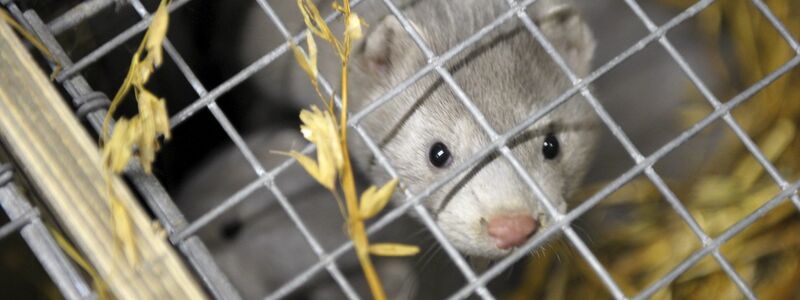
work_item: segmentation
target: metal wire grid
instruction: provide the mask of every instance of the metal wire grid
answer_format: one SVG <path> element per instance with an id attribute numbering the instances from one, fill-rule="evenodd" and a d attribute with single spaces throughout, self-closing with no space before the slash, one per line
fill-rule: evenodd
<path id="1" fill-rule="evenodd" d="M 747 299 L 755 299 L 754 294 L 719 251 L 722 244 L 789 197 L 800 209 L 800 198 L 796 194 L 800 181 L 792 183 L 786 181 L 739 125 L 730 113 L 731 109 L 746 100 L 800 63 L 800 45 L 761 0 L 751 0 L 797 54 L 782 66 L 725 103 L 720 103 L 665 36 L 668 31 L 712 4 L 715 0 L 701 0 L 661 26 L 656 26 L 634 0 L 624 0 L 648 29 L 650 33 L 619 55 L 584 78 L 578 78 L 526 14 L 525 9 L 537 0 L 520 1 L 508 0 L 509 10 L 448 51 L 438 56 L 433 53 L 399 9 L 389 0 L 382 0 L 427 57 L 429 63 L 397 86 L 375 100 L 362 111 L 352 114 L 349 124 L 364 140 L 390 175 L 397 176 L 396 171 L 359 124 L 360 120 L 422 77 L 434 71 L 444 80 L 491 138 L 492 142 L 467 161 L 453 168 L 446 176 L 415 195 L 403 188 L 407 201 L 387 214 L 368 228 L 370 233 L 381 229 L 413 207 L 467 279 L 468 284 L 454 294 L 451 298 L 464 298 L 475 292 L 484 299 L 494 299 L 485 284 L 531 250 L 559 231 L 563 232 L 616 299 L 627 298 L 602 265 L 568 224 L 594 206 L 601 200 L 641 173 L 645 174 L 704 245 L 663 277 L 633 298 L 646 298 L 665 286 L 710 252 Z M 476 164 L 494 151 L 499 151 L 541 201 L 554 223 L 513 253 L 478 276 L 446 239 L 430 215 L 419 203 L 447 182 Z M 505 144 L 511 138 L 578 92 L 585 98 L 637 164 L 567 214 L 558 213 L 536 183 L 524 170 Z M 288 50 L 288 43 L 276 48 L 210 91 L 206 90 L 173 46 L 166 40 L 164 47 L 200 98 L 172 117 L 169 124 L 174 128 L 204 107 L 208 108 L 251 165 L 259 178 L 186 227 L 185 220 L 155 179 L 135 170 L 132 175 L 134 183 L 165 225 L 172 241 L 186 255 L 211 292 L 218 298 L 239 298 L 216 266 L 203 245 L 194 235 L 201 228 L 260 188 L 265 187 L 273 193 L 321 260 L 265 298 L 272 299 L 288 295 L 320 270 L 325 267 L 350 299 L 358 298 L 336 267 L 335 259 L 351 248 L 350 241 L 329 252 L 322 249 L 276 185 L 273 179 L 294 162 L 289 160 L 269 171 L 265 170 L 216 104 L 216 99 L 256 73 Z M 652 167 L 661 158 L 719 118 L 723 119 L 783 191 L 714 239 L 706 234 Z M 521 123 L 507 132 L 499 134 L 491 128 L 485 118 L 443 66 L 445 62 L 514 16 L 518 19 L 554 60 L 573 83 L 572 87 Z M 588 89 L 589 84 L 657 39 L 714 108 L 713 112 L 650 155 L 643 156 Z M 89 17 L 115 0 L 91 0 L 45 26 L 34 12 L 21 13 L 12 2 L 8 5 L 18 18 L 26 20 L 65 68 L 56 79 L 63 83 L 77 105 L 87 105 L 92 89 L 75 91 L 89 86 L 78 73 L 146 28 L 150 20 L 149 14 L 138 0 L 130 1 L 142 20 L 73 64 L 51 36 Z M 258 4 L 284 36 L 298 42 L 304 38 L 304 32 L 292 37 L 266 0 L 257 0 Z M 102 109 L 87 116 L 95 129 L 99 130 L 96 120 Z M 191 0 L 175 0 L 169 8 L 172 12 Z M 324 90 L 330 95 L 334 91 L 324 78 L 319 78 Z M 325 18 L 329 23 L 337 15 L 333 14 Z M 303 149 L 306 153 L 314 150 L 311 145 Z M 354 0 L 352 6 L 358 5 L 362 0 Z"/>
<path id="2" fill-rule="evenodd" d="M 55 39 L 52 28 L 64 30 L 69 28 L 63 20 L 70 20 L 69 24 L 74 25 L 80 22 L 74 20 L 88 18 L 103 8 L 112 4 L 117 0 L 91 0 L 91 5 L 80 5 L 56 19 L 50 25 L 46 25 L 34 11 L 27 11 L 23 13 L 15 3 L 8 0 L 0 0 L 8 9 L 17 20 L 37 36 L 53 55 L 56 62 L 65 67 L 72 66 L 72 62 L 63 49 Z M 186 226 L 186 221 L 158 180 L 147 174 L 136 164 L 131 164 L 126 174 L 160 221 L 166 232 L 170 234 Z M 216 264 L 205 246 L 198 237 L 188 237 L 180 243 L 174 243 L 186 257 L 205 285 L 214 296 L 221 299 L 239 299 L 238 294 Z M 79 117 L 85 118 L 99 134 L 102 130 L 102 124 L 109 102 L 108 97 L 102 93 L 93 90 L 87 81 L 80 75 L 75 75 L 60 82 L 71 97 Z"/>
<path id="3" fill-rule="evenodd" d="M 66 299 L 97 299 L 96 295 L 85 281 L 78 271 L 56 242 L 41 219 L 37 208 L 32 206 L 13 181 L 12 167 L 10 165 L 0 164 L 0 205 L 8 217 L 10 221 L 0 227 L 0 241 L 19 232 L 33 253 Z"/>

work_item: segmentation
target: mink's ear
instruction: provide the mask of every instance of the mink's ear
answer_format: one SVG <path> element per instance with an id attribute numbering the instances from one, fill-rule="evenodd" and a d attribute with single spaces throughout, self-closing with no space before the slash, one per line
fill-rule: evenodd
<path id="1" fill-rule="evenodd" d="M 592 32 L 575 8 L 567 4 L 544 0 L 538 5 L 534 5 L 531 14 L 533 19 L 549 42 L 558 50 L 567 63 L 578 76 L 586 76 L 591 69 L 591 63 L 594 53 L 596 44 Z"/>
<path id="2" fill-rule="evenodd" d="M 396 17 L 390 15 L 385 17 L 375 26 L 371 29 L 357 47 L 355 53 L 355 66 L 370 74 L 388 74 L 392 65 L 402 56 L 402 49 L 400 51 L 398 39 L 402 38 L 405 33 Z"/>

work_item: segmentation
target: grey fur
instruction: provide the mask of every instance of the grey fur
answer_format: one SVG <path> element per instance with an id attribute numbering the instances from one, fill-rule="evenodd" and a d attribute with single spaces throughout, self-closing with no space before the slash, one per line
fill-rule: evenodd
<path id="1" fill-rule="evenodd" d="M 450 61 L 447 66 L 461 87 L 483 113 L 496 131 L 502 132 L 512 127 L 567 89 L 571 84 L 532 36 L 514 18 Z M 413 191 L 418 191 L 447 171 L 432 166 L 428 160 L 429 147 L 436 142 L 444 142 L 453 154 L 452 166 L 464 160 L 488 143 L 488 137 L 447 85 L 437 76 L 431 75 L 424 78 L 364 119 L 362 123 L 371 137 L 377 141 L 405 184 Z M 496 248 L 486 233 L 483 223 L 494 215 L 525 212 L 535 216 L 545 227 L 550 222 L 536 198 L 504 159 L 493 156 L 480 164 L 478 168 L 452 181 L 425 201 L 447 236 L 459 250 L 469 255 L 492 258 L 505 255 L 509 251 Z M 512 143 L 512 151 L 561 212 L 567 208 L 566 200 L 579 185 L 588 167 L 596 140 L 598 123 L 591 109 L 580 96 L 575 96 L 535 124 Z M 352 59 L 350 85 L 351 109 L 357 111 L 426 64 L 425 57 L 393 16 L 387 16 L 380 3 L 368 1 L 355 10 L 370 23 L 366 37 L 356 45 Z M 398 1 L 404 12 L 434 52 L 443 53 L 509 8 L 503 1 L 467 0 L 439 0 L 435 1 Z M 594 50 L 592 33 L 574 9 L 561 1 L 539 1 L 527 11 L 579 76 L 589 71 Z M 273 66 L 289 73 L 265 72 L 259 83 L 266 93 L 301 104 L 319 103 L 302 72 L 296 67 L 281 67 L 281 63 L 295 63 L 288 60 Z M 353 159 L 377 184 L 389 180 L 384 172 L 375 165 L 371 154 L 357 137 L 352 137 Z M 551 132 L 557 135 L 562 150 L 554 160 L 545 160 L 540 150 L 545 135 Z M 292 0 L 274 7 L 284 18 L 295 33 L 302 27 Z M 261 31 L 261 38 L 244 38 L 253 44 L 244 47 L 246 52 L 265 53 L 264 42 L 278 45 L 280 38 Z M 320 58 L 322 74 L 329 80 L 336 79 L 336 59 L 324 50 Z"/>
<path id="2" fill-rule="evenodd" d="M 216 262 L 245 299 L 260 299 L 284 284 L 319 260 L 297 227 L 267 188 L 262 188 L 251 195 L 241 203 L 202 229 L 198 234 L 211 252 Z M 193 220 L 210 210 L 221 201 L 256 178 L 256 174 L 237 148 L 231 146 L 224 149 L 196 170 L 177 195 L 176 202 L 189 219 Z M 276 179 L 281 191 L 323 248 L 330 251 L 347 241 L 343 218 L 335 201 L 328 191 L 323 189 L 298 167 L 294 166 L 286 170 Z M 246 137 L 246 142 L 254 151 L 256 156 L 265 167 L 274 167 L 287 158 L 270 151 L 289 149 L 304 142 L 298 131 L 278 128 L 272 128 Z M 392 299 L 411 299 L 416 292 L 416 276 L 412 271 L 411 260 L 376 259 L 376 266 L 387 292 Z M 340 299 L 345 298 L 340 289 L 330 277 L 321 274 L 313 277 L 304 287 L 302 295 L 310 299 Z M 338 267 L 359 294 L 366 295 L 370 291 L 362 279 L 363 275 L 354 254 L 349 253 L 336 261 Z M 414 226 L 401 225 L 412 221 L 401 219 L 395 226 L 383 231 L 376 238 L 396 241 L 397 237 L 411 234 Z"/>

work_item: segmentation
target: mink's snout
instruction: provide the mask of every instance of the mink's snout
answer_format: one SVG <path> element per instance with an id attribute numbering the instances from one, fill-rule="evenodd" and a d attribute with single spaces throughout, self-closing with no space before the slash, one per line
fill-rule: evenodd
<path id="1" fill-rule="evenodd" d="M 490 219 L 487 226 L 487 233 L 496 241 L 496 246 L 500 249 L 508 249 L 514 247 L 520 246 L 526 242 L 537 230 L 539 226 L 538 221 L 529 215 L 497 215 Z"/>

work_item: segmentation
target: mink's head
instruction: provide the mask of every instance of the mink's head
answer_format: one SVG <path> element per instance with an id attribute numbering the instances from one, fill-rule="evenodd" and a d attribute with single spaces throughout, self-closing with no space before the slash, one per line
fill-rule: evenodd
<path id="1" fill-rule="evenodd" d="M 490 143 L 492 139 L 457 95 L 462 92 L 485 117 L 486 124 L 499 134 L 515 127 L 571 87 L 570 81 L 531 33 L 518 18 L 513 17 L 442 65 L 462 90 L 454 90 L 434 69 L 366 117 L 360 124 L 380 148 L 397 171 L 403 183 L 414 193 L 418 193 Z M 541 202 L 502 154 L 496 151 L 470 170 L 459 175 L 422 201 L 450 241 L 464 254 L 492 258 L 501 257 L 526 241 L 540 229 L 552 223 Z M 566 211 L 565 200 L 579 185 L 587 169 L 597 134 L 596 116 L 584 99 L 576 95 L 547 114 L 509 141 L 508 148 L 520 162 L 519 169 L 530 175 L 558 211 Z M 388 16 L 370 26 L 365 38 L 354 49 L 351 68 L 350 95 L 357 111 L 427 66 L 428 59 L 394 16 Z M 449 0 L 445 1 L 420 1 L 403 9 L 420 36 L 436 55 L 442 55 L 508 10 L 504 3 L 493 4 L 483 0 Z M 589 71 L 594 49 L 594 40 L 587 26 L 572 7 L 541 1 L 541 5 L 529 8 L 527 13 L 577 76 L 583 76 Z M 387 178 L 367 148 L 356 143 L 353 159 L 380 181 Z"/>

